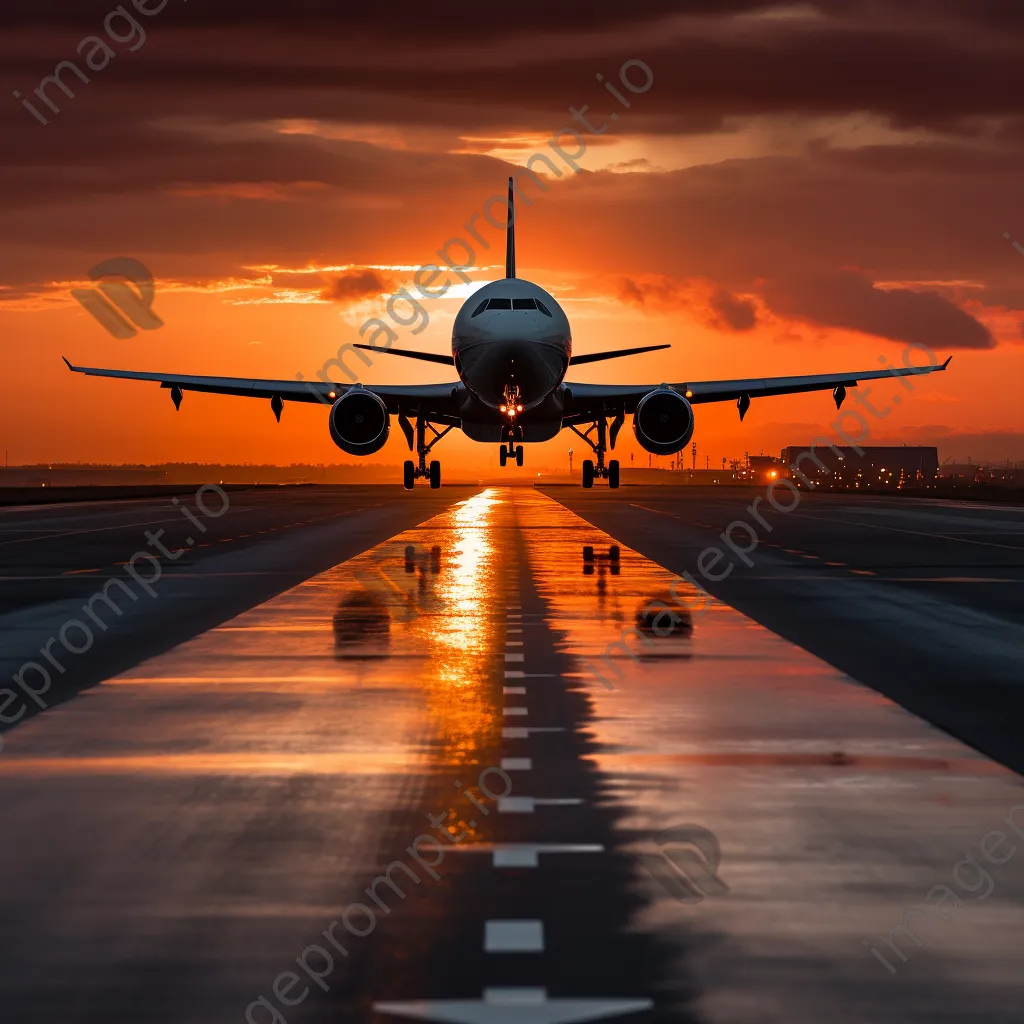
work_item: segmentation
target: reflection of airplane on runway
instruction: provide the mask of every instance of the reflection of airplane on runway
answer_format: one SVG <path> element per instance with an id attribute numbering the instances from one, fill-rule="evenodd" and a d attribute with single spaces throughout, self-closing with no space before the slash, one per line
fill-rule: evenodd
<path id="1" fill-rule="evenodd" d="M 634 432 L 643 449 L 661 455 L 682 451 L 694 432 L 694 404 L 735 400 L 742 420 L 753 397 L 831 390 L 838 408 L 849 389 L 863 380 L 930 373 L 949 364 L 818 375 L 641 385 L 600 385 L 563 382 L 568 367 L 670 347 L 656 344 L 572 357 L 569 319 L 553 297 L 538 286 L 515 276 L 513 179 L 509 179 L 506 278 L 483 286 L 462 306 L 453 325 L 452 356 L 360 345 L 364 349 L 454 366 L 460 380 L 440 384 L 391 386 L 180 375 L 71 366 L 72 370 L 92 375 L 154 381 L 169 389 L 177 407 L 185 390 L 268 398 L 278 417 L 284 400 L 330 404 L 329 427 L 333 441 L 348 454 L 369 455 L 378 451 L 388 439 L 391 415 L 396 415 L 410 449 L 416 451 L 419 463 L 405 462 L 404 483 L 410 489 L 417 477 L 429 477 L 431 488 L 440 486 L 440 462 L 426 460 L 436 442 L 455 426 L 477 441 L 499 443 L 501 465 L 511 458 L 523 465 L 523 443 L 553 439 L 566 426 L 592 447 L 597 460 L 583 463 L 583 487 L 591 487 L 596 476 L 606 478 L 613 489 L 619 485 L 619 462 L 604 460 L 628 414 L 632 414 Z"/>

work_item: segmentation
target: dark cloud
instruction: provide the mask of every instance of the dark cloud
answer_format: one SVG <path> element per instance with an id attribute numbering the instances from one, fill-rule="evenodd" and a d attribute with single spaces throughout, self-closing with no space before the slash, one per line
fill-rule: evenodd
<path id="1" fill-rule="evenodd" d="M 823 326 L 853 330 L 896 341 L 930 346 L 936 352 L 951 349 L 991 349 L 997 344 L 988 328 L 947 298 L 933 291 L 919 291 L 901 287 L 885 289 L 879 287 L 863 274 L 846 271 L 834 273 L 823 273 L 786 281 L 772 281 L 765 286 L 765 299 L 770 309 L 781 315 L 805 320 Z"/>
<path id="2" fill-rule="evenodd" d="M 717 316 L 719 323 L 735 331 L 746 331 L 752 329 L 757 321 L 756 305 L 750 300 L 741 299 L 724 289 L 719 288 L 714 292 L 709 301 L 709 305 Z"/>
<path id="3" fill-rule="evenodd" d="M 393 291 L 395 286 L 393 279 L 372 268 L 349 270 L 333 278 L 321 293 L 321 298 L 342 303 L 350 303 L 364 298 L 379 296 Z"/>
<path id="4" fill-rule="evenodd" d="M 622 302 L 639 307 L 666 308 L 681 308 L 687 305 L 687 301 L 680 291 L 678 283 L 666 277 L 656 277 L 643 280 L 625 277 L 618 281 L 616 295 Z"/>

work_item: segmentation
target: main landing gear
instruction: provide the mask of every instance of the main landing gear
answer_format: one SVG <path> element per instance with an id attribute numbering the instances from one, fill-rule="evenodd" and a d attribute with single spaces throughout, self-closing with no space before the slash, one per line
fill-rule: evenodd
<path id="1" fill-rule="evenodd" d="M 403 484 L 406 489 L 413 489 L 416 478 L 428 478 L 431 489 L 438 489 L 441 484 L 441 469 L 440 462 L 435 460 L 427 464 L 427 458 L 433 447 L 453 428 L 454 424 L 449 424 L 440 431 L 420 413 L 416 419 L 415 436 L 415 448 L 418 458 L 418 464 L 410 460 L 405 461 L 403 469 Z M 398 421 L 411 451 L 414 447 L 414 429 L 403 411 L 399 412 Z M 433 435 L 429 442 L 425 439 L 428 427 Z"/>
<path id="2" fill-rule="evenodd" d="M 620 409 L 612 423 L 609 433 L 604 407 L 600 414 L 586 431 L 582 431 L 574 424 L 567 424 L 583 441 L 589 445 L 596 455 L 596 463 L 591 460 L 585 460 L 582 465 L 582 484 L 585 489 L 593 488 L 594 480 L 598 478 L 607 479 L 609 488 L 616 489 L 620 486 L 620 465 L 618 460 L 612 459 L 605 465 L 605 454 L 609 446 L 613 449 L 619 431 L 623 425 L 625 417 L 624 410 Z M 596 440 L 590 436 L 596 431 Z"/>

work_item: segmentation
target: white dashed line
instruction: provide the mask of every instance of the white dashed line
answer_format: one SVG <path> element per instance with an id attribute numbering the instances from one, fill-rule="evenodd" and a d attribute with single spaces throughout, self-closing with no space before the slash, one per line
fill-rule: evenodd
<path id="1" fill-rule="evenodd" d="M 506 670 L 504 673 L 504 678 L 509 679 L 514 678 L 519 679 L 524 678 L 525 674 L 522 670 Z"/>
<path id="2" fill-rule="evenodd" d="M 489 920 L 485 922 L 484 951 L 490 953 L 505 953 L 544 952 L 543 922 L 539 920 Z"/>
<path id="3" fill-rule="evenodd" d="M 528 770 L 533 770 L 532 759 L 527 757 L 509 757 L 501 759 L 500 768 L 505 771 Z"/>
<path id="4" fill-rule="evenodd" d="M 548 844 L 503 844 L 493 849 L 493 867 L 510 867 L 537 868 L 539 863 L 539 854 L 563 854 L 604 853 L 604 847 L 600 844 L 565 844 L 552 843 Z"/>
<path id="5" fill-rule="evenodd" d="M 525 643 L 521 640 L 507 640 L 505 644 L 506 647 L 523 647 Z"/>
<path id="6" fill-rule="evenodd" d="M 498 813 L 533 813 L 537 807 L 548 806 L 575 806 L 583 804 L 584 800 L 573 798 L 537 798 L 530 796 L 511 796 L 498 799 Z"/>
<path id="7" fill-rule="evenodd" d="M 540 854 L 597 854 L 604 853 L 605 849 L 602 844 L 585 843 L 512 843 L 490 844 L 477 844 L 461 845 L 453 848 L 454 852 L 472 854 L 488 854 L 492 856 L 492 866 L 496 868 L 538 868 Z"/>
<path id="8" fill-rule="evenodd" d="M 522 663 L 525 659 L 523 653 L 505 653 L 505 662 L 517 662 Z"/>
<path id="9" fill-rule="evenodd" d="M 515 706 L 507 706 L 503 708 L 503 715 L 508 716 L 525 716 L 529 713 L 527 707 Z"/>
<path id="10" fill-rule="evenodd" d="M 510 695 L 508 694 L 517 695 L 525 695 L 526 691 L 526 688 L 522 686 L 504 686 L 502 689 L 503 694 Z"/>
<path id="11" fill-rule="evenodd" d="M 513 739 L 528 739 L 531 733 L 543 733 L 562 732 L 566 730 L 561 727 L 506 727 L 502 729 L 502 734 L 504 738 Z"/>

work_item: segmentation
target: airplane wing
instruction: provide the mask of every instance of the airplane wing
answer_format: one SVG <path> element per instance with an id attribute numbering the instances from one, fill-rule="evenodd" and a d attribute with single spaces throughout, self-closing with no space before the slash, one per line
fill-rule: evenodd
<path id="1" fill-rule="evenodd" d="M 572 396 L 565 403 L 566 421 L 574 421 L 577 416 L 581 421 L 599 414 L 602 404 L 608 412 L 620 410 L 631 414 L 644 396 L 659 387 L 667 387 L 686 397 L 693 404 L 738 400 L 742 415 L 754 398 L 817 391 L 831 391 L 839 405 L 848 389 L 864 381 L 923 375 L 945 370 L 952 357 L 943 363 L 932 366 L 903 368 L 875 369 L 861 372 L 713 381 L 700 381 L 654 385 L 625 385 L 582 384 L 566 382 L 565 386 Z"/>
<path id="2" fill-rule="evenodd" d="M 272 401 L 318 402 L 330 406 L 333 400 L 357 385 L 293 379 L 287 380 L 186 375 L 76 366 L 65 358 L 65 362 L 70 370 L 88 375 L 155 382 L 170 390 L 177 406 L 184 391 L 192 391 L 253 397 Z M 429 385 L 365 386 L 367 390 L 379 396 L 391 412 L 396 414 L 401 411 L 414 412 L 422 406 L 426 408 L 437 422 L 446 422 L 445 416 L 454 416 L 458 422 L 456 392 L 464 386 L 456 381 Z"/>

